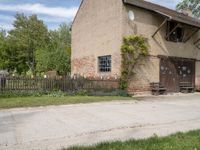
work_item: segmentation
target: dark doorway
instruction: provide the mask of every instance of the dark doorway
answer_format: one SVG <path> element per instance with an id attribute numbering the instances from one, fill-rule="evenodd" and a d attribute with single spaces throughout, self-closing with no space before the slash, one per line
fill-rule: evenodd
<path id="1" fill-rule="evenodd" d="M 167 92 L 178 92 L 180 91 L 180 87 L 179 86 L 181 82 L 190 82 L 193 86 L 195 83 L 195 62 L 194 60 L 179 58 L 171 58 L 173 57 L 167 58 L 161 58 L 160 65 L 160 82 L 167 88 Z"/>

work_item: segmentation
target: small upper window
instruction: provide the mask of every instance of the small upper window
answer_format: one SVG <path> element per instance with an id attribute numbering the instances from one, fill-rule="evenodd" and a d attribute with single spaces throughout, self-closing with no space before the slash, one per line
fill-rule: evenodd
<path id="1" fill-rule="evenodd" d="M 166 32 L 167 36 L 166 34 L 167 37 L 166 37 L 168 41 L 179 42 L 183 42 L 184 30 L 182 27 L 178 26 L 178 23 L 174 22 L 168 22 L 167 27 L 167 34 Z"/>
<path id="2" fill-rule="evenodd" d="M 107 55 L 109 56 L 104 56 L 98 57 L 98 60 L 99 72 L 111 72 L 111 55 Z"/>

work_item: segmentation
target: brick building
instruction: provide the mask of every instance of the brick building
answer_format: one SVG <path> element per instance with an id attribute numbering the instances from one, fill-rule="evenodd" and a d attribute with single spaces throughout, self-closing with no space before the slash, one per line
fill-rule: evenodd
<path id="1" fill-rule="evenodd" d="M 83 0 L 81 5 L 72 25 L 72 75 L 78 74 L 83 76 L 92 77 L 119 77 L 121 72 L 121 50 L 122 40 L 124 36 L 134 34 L 141 35 L 147 38 L 150 46 L 149 50 L 150 54 L 144 65 L 138 65 L 135 71 L 136 75 L 131 80 L 129 87 L 129 91 L 134 92 L 150 92 L 150 82 L 161 82 L 166 87 L 168 92 L 179 92 L 179 82 L 191 82 L 197 89 L 200 88 L 200 34 L 199 30 L 200 26 L 200 21 L 192 17 L 185 13 L 181 13 L 152 3 L 140 0 Z"/>

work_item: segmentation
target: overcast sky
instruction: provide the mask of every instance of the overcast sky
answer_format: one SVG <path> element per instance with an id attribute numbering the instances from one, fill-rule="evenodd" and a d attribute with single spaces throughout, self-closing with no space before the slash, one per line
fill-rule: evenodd
<path id="1" fill-rule="evenodd" d="M 4 28 L 4 29 L 8 30 L 12 28 L 12 23 L 14 19 L 14 17 L 17 12 L 19 13 L 23 13 L 26 15 L 37 14 L 39 18 L 43 20 L 50 30 L 51 29 L 57 29 L 59 25 L 60 24 L 64 22 L 68 23 L 72 21 L 77 11 L 80 4 L 81 0 L 0 0 L 0 27 Z M 174 9 L 177 3 L 181 1 L 182 0 L 147 0 L 173 9 Z"/>

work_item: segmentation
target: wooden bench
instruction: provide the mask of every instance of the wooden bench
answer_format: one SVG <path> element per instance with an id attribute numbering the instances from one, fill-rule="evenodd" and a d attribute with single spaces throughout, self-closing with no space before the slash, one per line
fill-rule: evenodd
<path id="1" fill-rule="evenodd" d="M 180 91 L 180 92 L 185 93 L 192 93 L 196 90 L 195 89 L 192 83 L 190 82 L 181 82 L 179 83 Z"/>
<path id="2" fill-rule="evenodd" d="M 166 93 L 167 89 L 160 83 L 150 83 L 151 90 L 153 95 L 167 94 Z"/>

